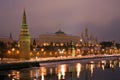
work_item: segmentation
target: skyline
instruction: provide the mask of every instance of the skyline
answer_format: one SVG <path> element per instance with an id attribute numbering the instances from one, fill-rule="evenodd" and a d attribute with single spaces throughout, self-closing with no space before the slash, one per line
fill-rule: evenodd
<path id="1" fill-rule="evenodd" d="M 98 41 L 110 41 L 114 40 L 118 42 L 120 42 L 119 33 L 120 27 L 120 9 L 119 11 L 120 4 L 119 6 L 120 1 L 118 0 L 113 0 L 115 1 L 109 0 L 90 0 L 92 1 L 86 0 L 75 0 L 77 1 L 69 0 L 62 1 L 50 0 L 35 0 L 37 1 L 29 0 L 30 1 L 21 0 L 17 1 L 13 0 L 9 1 L 1 0 L 0 3 L 0 8 L 1 12 L 0 19 L 0 28 L 1 26 L 0 32 L 0 36 L 8 36 L 10 32 L 11 33 L 13 34 L 13 38 L 18 39 L 19 34 L 22 23 L 22 17 L 24 9 L 25 7 L 26 12 L 28 28 L 29 28 L 30 34 L 32 38 L 37 37 L 41 34 L 48 33 L 46 32 L 52 33 L 53 31 L 53 33 L 60 29 L 66 33 L 69 34 L 80 36 L 83 31 L 84 33 L 84 29 L 87 28 L 88 28 L 90 33 L 98 38 Z"/>

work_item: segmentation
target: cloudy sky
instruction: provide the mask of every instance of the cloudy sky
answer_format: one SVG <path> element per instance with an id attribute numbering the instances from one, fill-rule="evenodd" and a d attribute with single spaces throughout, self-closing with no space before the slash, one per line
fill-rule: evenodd
<path id="1" fill-rule="evenodd" d="M 7 36 L 12 32 L 14 38 L 17 39 L 19 35 L 22 21 L 22 16 L 24 8 L 25 8 L 27 16 L 27 21 L 30 33 L 30 34 L 34 39 L 34 37 L 38 37 L 40 34 L 49 33 L 53 33 L 60 29 L 66 33 L 69 34 L 80 36 L 82 32 L 83 32 L 85 28 L 88 28 L 90 33 L 99 39 L 99 41 L 110 41 L 114 40 L 118 42 L 120 42 L 120 0 L 0 0 L 0 36 Z"/>

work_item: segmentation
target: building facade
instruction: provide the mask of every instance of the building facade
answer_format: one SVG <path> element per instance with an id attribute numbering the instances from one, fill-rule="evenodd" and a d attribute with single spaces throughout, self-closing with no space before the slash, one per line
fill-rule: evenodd
<path id="1" fill-rule="evenodd" d="M 61 44 L 69 44 L 71 41 L 75 43 L 78 43 L 80 39 L 80 37 L 78 36 L 69 35 L 60 30 L 57 31 L 57 32 L 49 34 L 50 33 L 39 35 L 39 37 L 37 41 L 37 44 L 42 46 L 43 45 L 50 45 L 51 43 L 63 45 Z"/>

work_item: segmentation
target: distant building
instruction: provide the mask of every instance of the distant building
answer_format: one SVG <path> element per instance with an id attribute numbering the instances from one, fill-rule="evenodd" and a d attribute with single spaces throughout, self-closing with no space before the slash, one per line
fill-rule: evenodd
<path id="1" fill-rule="evenodd" d="M 9 37 L 4 36 L 6 37 L 0 37 L 0 41 L 4 42 L 5 43 L 13 43 L 12 35 L 11 32 Z"/>
<path id="2" fill-rule="evenodd" d="M 4 36 L 6 37 L 0 37 L 0 41 L 5 43 L 9 49 L 10 48 L 12 47 L 12 43 L 15 41 L 12 39 L 12 35 L 11 33 L 9 37 Z"/>
<path id="3" fill-rule="evenodd" d="M 0 37 L 0 41 L 4 42 L 5 43 L 12 43 L 14 41 L 8 37 Z"/>
<path id="4" fill-rule="evenodd" d="M 97 41 L 97 37 L 95 37 L 89 33 L 87 28 L 85 28 L 85 30 L 81 35 L 81 40 L 83 43 L 90 44 L 94 44 L 99 43 Z"/>
<path id="5" fill-rule="evenodd" d="M 93 53 L 98 54 L 100 50 L 100 46 L 98 42 L 96 37 L 93 36 L 89 33 L 87 27 L 85 30 L 81 35 L 81 41 L 80 39 L 82 47 L 81 48 L 83 55 L 91 54 L 92 56 Z"/>
<path id="6" fill-rule="evenodd" d="M 55 43 L 58 44 L 56 43 L 61 44 L 59 43 L 64 44 L 68 44 L 72 41 L 74 43 L 78 43 L 80 39 L 80 37 L 78 36 L 69 35 L 60 30 L 58 30 L 58 31 L 54 33 L 50 33 L 44 34 L 39 35 L 39 38 L 36 40 L 37 44 L 42 46 L 43 45 L 50 45 L 51 43 Z"/>

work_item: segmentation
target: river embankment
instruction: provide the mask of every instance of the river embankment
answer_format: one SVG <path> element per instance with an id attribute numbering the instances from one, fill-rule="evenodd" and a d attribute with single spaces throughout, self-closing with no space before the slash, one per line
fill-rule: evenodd
<path id="1" fill-rule="evenodd" d="M 12 68 L 12 70 L 16 69 L 20 69 L 34 67 L 38 67 L 43 65 L 52 64 L 52 65 L 55 64 L 62 64 L 66 63 L 79 62 L 87 62 L 94 61 L 107 60 L 111 60 L 118 59 L 119 60 L 120 59 L 120 55 L 112 55 L 108 56 L 91 56 L 77 57 L 69 57 L 55 58 L 43 58 L 45 59 L 41 58 L 37 60 L 32 60 L 22 61 L 18 61 L 8 62 L 0 63 L 0 71 L 5 70 L 11 70 Z"/>

